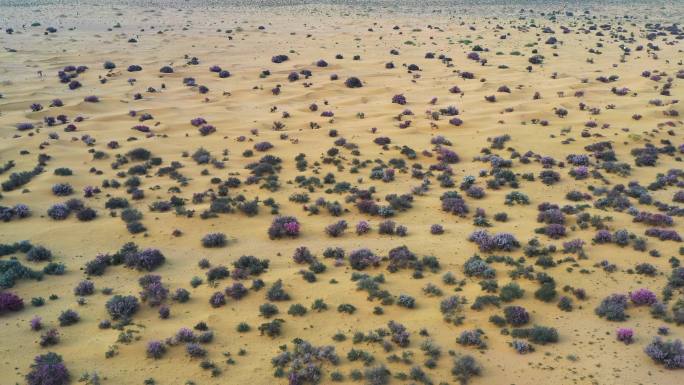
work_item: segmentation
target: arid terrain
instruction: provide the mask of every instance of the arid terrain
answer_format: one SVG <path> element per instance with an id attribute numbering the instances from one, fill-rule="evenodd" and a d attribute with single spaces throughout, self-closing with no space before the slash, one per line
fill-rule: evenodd
<path id="1" fill-rule="evenodd" d="M 684 242 L 684 137 L 681 101 L 684 97 L 683 8 L 675 2 L 591 3 L 586 5 L 467 3 L 316 2 L 290 5 L 186 2 L 0 3 L 0 363 L 0 385 L 125 384 L 469 384 L 681 384 L 684 374 Z"/>

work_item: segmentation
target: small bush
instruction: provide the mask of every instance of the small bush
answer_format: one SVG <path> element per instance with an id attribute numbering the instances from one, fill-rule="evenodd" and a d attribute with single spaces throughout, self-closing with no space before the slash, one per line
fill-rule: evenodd
<path id="1" fill-rule="evenodd" d="M 207 248 L 218 248 L 226 246 L 227 242 L 227 238 L 225 234 L 216 232 L 218 233 L 210 233 L 204 236 L 201 241 L 203 246 Z"/>
<path id="2" fill-rule="evenodd" d="M 70 310 L 62 311 L 58 318 L 60 326 L 69 326 L 78 323 L 80 320 L 80 316 L 75 311 L 68 309 Z"/>
<path id="3" fill-rule="evenodd" d="M 459 381 L 461 385 L 465 385 L 468 384 L 471 378 L 477 376 L 481 376 L 481 369 L 474 358 L 469 355 L 465 355 L 459 357 L 454 360 L 453 366 L 451 370 L 452 375 Z"/>

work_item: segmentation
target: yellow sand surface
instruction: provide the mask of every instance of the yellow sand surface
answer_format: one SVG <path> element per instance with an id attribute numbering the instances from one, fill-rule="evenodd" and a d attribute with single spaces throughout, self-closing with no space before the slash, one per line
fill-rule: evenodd
<path id="1" fill-rule="evenodd" d="M 682 327 L 651 316 L 648 307 L 628 306 L 626 322 L 610 322 L 593 311 L 607 295 L 649 287 L 661 299 L 681 243 L 644 236 L 648 224 L 634 223 L 628 211 L 602 210 L 592 205 L 600 196 L 578 203 L 565 199 L 568 192 L 612 187 L 634 181 L 645 187 L 672 169 L 682 171 L 681 151 L 659 155 L 655 167 L 636 167 L 631 151 L 648 145 L 683 144 L 681 106 L 675 102 L 683 98 L 681 41 L 667 32 L 648 41 L 649 23 L 681 22 L 678 7 L 594 7 L 585 15 L 580 8 L 571 15 L 515 8 L 464 11 L 442 6 L 427 7 L 418 12 L 387 6 L 214 7 L 115 5 L 104 2 L 98 5 L 0 7 L 0 24 L 14 32 L 0 34 L 0 165 L 12 160 L 17 165 L 0 176 L 4 183 L 12 172 L 32 171 L 40 154 L 50 155 L 43 172 L 18 189 L 1 192 L 0 206 L 29 205 L 32 216 L 0 223 L 0 243 L 29 242 L 49 248 L 67 273 L 35 280 L 20 280 L 7 290 L 24 298 L 24 310 L 0 314 L 0 385 L 22 383 L 34 356 L 51 351 L 61 354 L 75 384 L 83 373 L 97 373 L 103 384 L 141 384 L 150 377 L 160 384 L 287 384 L 287 376 L 276 379 L 271 359 L 298 337 L 317 346 L 334 345 L 340 364 L 323 363 L 321 383 L 330 383 L 333 370 L 344 374 L 343 383 L 356 383 L 349 373 L 367 368 L 346 358 L 352 348 L 365 350 L 392 372 L 390 383 L 420 383 L 407 377 L 413 366 L 421 366 L 433 384 L 459 382 L 451 373 L 454 359 L 468 353 L 482 367 L 472 384 L 681 384 L 683 373 L 655 364 L 643 351 L 663 324 L 670 328 L 669 339 L 684 338 Z M 488 320 L 511 303 L 471 310 L 476 297 L 487 294 L 478 283 L 483 279 L 464 275 L 463 265 L 473 254 L 507 256 L 555 279 L 559 296 L 549 303 L 534 298 L 540 283 L 527 277 L 515 279 L 526 293 L 513 303 L 528 309 L 531 324 L 557 328 L 560 340 L 522 356 L 509 345 L 515 339 Z M 111 265 L 103 276 L 86 276 L 83 266 L 99 254 L 114 253 L 127 242 L 162 251 L 167 262 L 154 271 L 172 292 L 183 287 L 192 293 L 189 303 L 166 301 L 172 315 L 164 320 L 146 302 L 122 330 L 98 328 L 99 323 L 110 318 L 104 306 L 113 294 L 140 296 L 139 278 L 147 272 Z M 395 304 L 384 306 L 356 286 L 348 260 L 339 266 L 322 256 L 325 248 L 369 249 L 381 257 L 403 244 L 419 257 L 437 256 L 441 268 L 415 277 L 412 268 L 389 273 L 387 260 L 360 273 L 385 275 L 380 289 L 390 292 Z M 584 212 L 605 217 L 608 231 L 624 229 L 646 239 L 646 252 L 610 244 L 592 244 L 595 228 L 580 229 L 574 214 L 566 215 L 567 236 L 555 240 L 538 233 L 537 206 L 545 201 L 561 206 L 587 204 Z M 209 297 L 237 280 L 230 278 L 208 284 L 200 259 L 228 267 L 243 254 L 270 260 L 270 267 L 261 276 L 267 287 L 218 308 L 210 307 Z M 373 198 L 383 207 L 386 194 L 413 194 L 412 207 L 389 218 L 409 229 L 406 236 L 378 234 L 378 224 L 385 219 L 358 211 L 351 192 L 332 191 L 342 181 L 359 190 L 376 189 Z M 204 346 L 218 371 L 216 377 L 187 355 L 183 344 L 171 346 L 159 361 L 146 356 L 147 341 L 171 339 L 181 327 L 191 328 L 203 320 L 214 333 L 214 340 Z M 584 146 L 608 140 L 618 160 L 632 166 L 629 176 L 607 173 L 592 155 L 589 179 L 574 180 L 567 155 L 592 153 Z M 521 242 L 521 249 L 483 253 L 469 240 L 477 207 L 486 211 L 489 233 L 510 232 Z M 259 214 L 251 218 L 238 210 L 203 220 L 201 216 L 229 176 L 242 180 L 241 186 L 227 188 L 228 196 L 259 200 Z M 111 164 L 134 148 L 144 148 L 163 161 L 139 177 L 145 198 L 134 201 L 124 185 L 135 160 L 114 169 Z M 267 301 L 266 291 L 280 278 L 292 300 L 276 303 L 284 321 L 280 337 L 261 336 L 259 306 Z M 354 333 L 386 328 L 390 319 L 405 325 L 410 333 L 410 345 L 387 352 L 377 343 L 352 341 Z M 247 166 L 267 154 L 282 159 L 276 191 L 245 182 L 251 174 Z M 492 164 L 477 160 L 489 152 L 511 160 L 520 187 L 486 188 Z M 277 201 L 279 215 L 295 215 L 301 224 L 300 237 L 270 240 L 267 230 L 275 216 L 264 203 L 269 197 Z M 53 220 L 47 214 L 50 206 L 77 197 L 99 214 L 93 221 Z M 118 210 L 104 208 L 110 197 L 124 197 L 143 214 L 144 233 L 129 234 Z M 439 149 L 430 141 L 439 135 L 448 139 L 461 161 L 450 165 L 454 187 L 440 187 Z M 313 284 L 305 281 L 291 255 L 303 245 L 328 267 Z M 543 245 L 556 245 L 555 267 L 544 268 L 523 253 L 524 246 L 535 236 Z M 463 324 L 446 323 L 440 311 L 440 301 L 451 295 L 465 296 Z M 446 191 L 459 191 L 470 209 L 463 218 L 443 211 L 440 197 Z M 540 182 L 541 157 L 554 157 L 561 181 L 550 186 Z M 462 331 L 480 328 L 488 348 L 464 347 L 455 341 Z M 71 91 L 57 73 L 68 65 L 89 67 L 76 78 L 83 86 Z M 150 204 L 174 197 L 185 199 L 185 213 L 150 211 Z M 430 338 L 443 350 L 435 368 L 426 368 L 421 342 Z M 308 308 L 320 297 L 329 309 L 296 317 L 286 313 L 296 302 Z M 324 205 L 315 216 L 304 210 L 318 199 L 343 205 L 341 217 L 332 216 Z M 465 176 L 473 176 L 486 195 L 476 200 L 458 188 Z M 513 281 L 514 266 L 492 261 L 499 287 Z M 649 193 L 653 200 L 675 205 L 676 183 Z M 83 279 L 93 280 L 96 291 L 80 304 L 72 289 Z M 201 238 L 216 231 L 228 235 L 227 247 L 203 248 Z M 371 179 L 372 169 L 384 163 L 397 171 L 393 182 Z M 60 344 L 42 349 L 39 335 L 53 326 L 60 332 Z M 563 251 L 563 241 L 584 239 L 586 259 Z M 67 308 L 78 312 L 82 320 L 73 326 L 59 326 L 58 315 Z M 335 238 L 326 235 L 325 227 L 342 219 L 350 225 L 345 234 Z M 198 164 L 190 157 L 200 147 L 223 165 Z M 528 195 L 530 205 L 505 205 L 505 197 L 514 190 Z M 217 131 L 204 137 L 189 121 L 202 116 Z M 615 339 L 617 327 L 634 328 L 634 343 L 627 345 Z M 64 114 L 77 130 L 65 133 L 66 124 L 48 125 L 43 118 Z M 157 171 L 179 161 L 185 183 Z M 47 262 L 30 262 L 18 251 L 0 259 L 16 258 L 27 267 L 41 271 Z M 659 269 L 652 277 L 627 272 L 645 261 Z M 450 116 L 431 113 L 455 105 L 463 124 L 449 124 Z M 53 195 L 52 185 L 69 182 L 75 192 L 66 198 Z M 321 186 L 309 190 L 294 180 L 301 175 L 320 178 Z M 574 311 L 564 312 L 556 306 L 561 295 L 573 298 Z M 415 309 L 396 305 L 400 293 L 415 297 Z M 629 197 L 630 204 L 639 211 L 658 212 L 657 208 Z M 446 271 L 465 281 L 462 287 L 442 283 Z M 43 332 L 31 331 L 28 321 L 38 315 L 43 321 Z M 502 149 L 491 148 L 491 137 L 510 135 Z M 428 283 L 440 287 L 443 296 L 427 296 L 423 290 Z M 354 226 L 365 219 L 373 230 L 357 236 Z M 310 69 L 312 76 L 289 82 L 288 74 Z M 588 297 L 581 301 L 563 288 L 584 288 Z M 309 193 L 308 204 L 289 200 L 294 193 Z M 82 197 L 85 186 L 99 187 L 101 192 L 89 198 Z M 215 64 L 232 74 L 224 79 L 208 69 Z M 254 144 L 267 141 L 274 146 L 264 153 L 253 150 Z M 354 314 L 338 313 L 338 305 L 348 303 L 356 307 Z M 362 88 L 345 87 L 348 77 L 359 77 Z M 305 154 L 308 166 L 298 171 L 295 156 Z M 681 217 L 674 216 L 672 229 L 684 234 Z M 421 165 L 425 178 L 412 177 L 412 165 Z M 73 170 L 71 177 L 53 174 L 60 166 Z M 151 136 L 132 129 L 140 123 L 150 127 Z M 445 234 L 431 235 L 432 224 L 442 224 Z M 47 299 L 44 307 L 31 306 L 33 296 Z M 247 334 L 235 331 L 241 321 L 252 326 Z M 35 128 L 19 132 L 17 123 L 32 122 Z M 542 64 L 529 64 L 535 52 L 545 57 Z M 102 187 L 103 180 L 117 180 L 122 187 Z M 603 270 L 600 261 L 617 265 L 614 273 Z M 378 136 L 392 139 L 385 147 L 373 143 Z M 404 106 L 391 102 L 400 93 L 408 100 Z M 506 223 L 493 220 L 500 211 L 509 214 Z M 205 282 L 194 289 L 189 284 L 194 275 Z M 415 160 L 401 152 L 404 145 L 415 151 Z M 676 288 L 667 309 L 683 296 Z M 290 59 L 277 65 L 271 58 L 283 54 Z M 475 49 L 486 63 L 467 58 Z M 62 99 L 64 107 L 48 107 L 54 98 Z M 331 338 L 339 331 L 348 337 L 340 343 Z M 120 334 L 129 330 L 134 338 L 121 342 Z M 158 70 L 168 64 L 175 72 L 166 75 Z M 327 173 L 334 174 L 334 183 L 322 184 Z M 656 80 L 641 75 L 643 71 L 662 75 Z M 99 97 L 97 104 L 83 101 L 90 94 Z M 103 69 L 105 60 L 116 64 L 116 69 Z M 528 165 L 518 157 L 532 151 Z M 193 195 L 205 193 L 204 202 L 193 201 Z M 43 110 L 31 111 L 31 103 L 41 103 Z M 623 97 L 610 90 L 629 88 Z M 190 76 L 198 86 L 182 84 Z M 143 71 L 126 71 L 134 63 Z M 401 170 L 392 159 L 404 159 Z M 153 119 L 139 122 L 145 112 Z M 531 172 L 534 182 L 521 178 Z M 329 66 L 315 66 L 320 58 Z"/>

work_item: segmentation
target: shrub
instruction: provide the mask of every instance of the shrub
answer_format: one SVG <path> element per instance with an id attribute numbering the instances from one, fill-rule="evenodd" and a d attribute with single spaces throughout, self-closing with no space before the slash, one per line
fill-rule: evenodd
<path id="1" fill-rule="evenodd" d="M 393 235 L 395 233 L 396 227 L 395 229 L 396 224 L 394 221 L 390 220 L 386 220 L 381 222 L 378 226 L 378 233 L 381 234 Z"/>
<path id="2" fill-rule="evenodd" d="M 174 338 L 175 343 L 176 342 L 192 342 L 196 341 L 196 337 L 194 333 L 191 329 L 183 327 L 183 328 L 179 329 Z"/>
<path id="3" fill-rule="evenodd" d="M 477 328 L 473 330 L 466 330 L 462 332 L 457 339 L 457 343 L 464 346 L 474 346 L 478 348 L 482 349 L 486 348 L 486 343 L 482 339 L 483 332 Z"/>
<path id="4" fill-rule="evenodd" d="M 190 292 L 185 289 L 181 288 L 178 288 L 171 297 L 172 299 L 173 300 L 178 302 L 183 303 L 187 302 L 190 298 Z"/>
<path id="5" fill-rule="evenodd" d="M 8 292 L 0 292 L 0 315 L 9 312 L 14 312 L 22 310 L 24 306 L 23 299 L 14 293 Z"/>
<path id="6" fill-rule="evenodd" d="M 34 316 L 29 322 L 30 327 L 32 331 L 37 331 L 43 329 L 42 318 L 38 316 Z"/>
<path id="7" fill-rule="evenodd" d="M 58 318 L 60 326 L 69 326 L 77 323 L 80 321 L 80 317 L 77 312 L 74 311 L 69 309 L 70 310 L 62 311 Z"/>
<path id="8" fill-rule="evenodd" d="M 364 372 L 364 377 L 368 385 L 385 385 L 389 382 L 390 376 L 390 371 L 383 365 L 379 365 L 381 366 L 376 366 L 371 368 L 367 368 Z"/>
<path id="9" fill-rule="evenodd" d="M 53 185 L 52 190 L 53 194 L 57 196 L 67 196 L 72 194 L 73 193 L 73 189 L 71 185 L 67 184 L 60 183 L 58 184 Z"/>
<path id="10" fill-rule="evenodd" d="M 345 250 L 339 247 L 329 247 L 324 250 L 323 255 L 325 258 L 344 259 L 345 255 Z"/>
<path id="11" fill-rule="evenodd" d="M 409 332 L 406 330 L 405 326 L 401 324 L 394 321 L 389 321 L 388 328 L 390 329 L 392 341 L 401 347 L 407 347 L 410 342 L 409 338 L 410 336 Z"/>
<path id="12" fill-rule="evenodd" d="M 168 319 L 170 316 L 170 309 L 168 306 L 164 305 L 162 307 L 161 305 L 158 311 L 159 317 L 162 319 Z"/>
<path id="13" fill-rule="evenodd" d="M 350 304 L 340 304 L 337 309 L 339 313 L 343 313 L 352 314 L 356 311 L 356 307 Z"/>
<path id="14" fill-rule="evenodd" d="M 165 262 L 165 256 L 157 249 L 153 249 L 146 249 L 139 252 L 130 253 L 126 254 L 124 261 L 126 266 L 140 270 L 152 271 L 161 265 Z"/>
<path id="15" fill-rule="evenodd" d="M 393 96 L 391 101 L 396 104 L 403 105 L 405 105 L 407 102 L 406 97 L 402 94 L 398 94 Z"/>
<path id="16" fill-rule="evenodd" d="M 557 292 L 555 287 L 555 283 L 551 282 L 544 282 L 538 290 L 534 294 L 535 298 L 545 302 L 549 302 L 556 298 Z"/>
<path id="17" fill-rule="evenodd" d="M 266 335 L 272 338 L 278 337 L 281 333 L 282 325 L 285 321 L 281 319 L 275 319 L 275 320 L 261 324 L 258 329 L 259 329 L 261 335 Z"/>
<path id="18" fill-rule="evenodd" d="M 573 310 L 573 306 L 572 299 L 566 296 L 561 296 L 559 300 L 557 305 L 560 310 L 564 311 L 569 312 Z"/>
<path id="19" fill-rule="evenodd" d="M 528 337 L 531 342 L 536 343 L 543 345 L 550 343 L 554 343 L 558 341 L 558 333 L 556 329 L 551 327 L 535 326 L 528 330 Z"/>
<path id="20" fill-rule="evenodd" d="M 502 251 L 512 251 L 520 247 L 520 244 L 512 234 L 506 233 L 495 233 L 494 235 L 490 235 L 486 230 L 477 230 L 470 235 L 468 239 L 472 242 L 478 244 L 480 250 L 484 252 L 489 252 L 497 250 Z"/>
<path id="21" fill-rule="evenodd" d="M 265 303 L 261 305 L 260 304 L 259 310 L 261 315 L 265 318 L 270 318 L 275 315 L 276 315 L 280 312 L 279 311 L 278 307 L 274 304 L 269 303 Z"/>
<path id="22" fill-rule="evenodd" d="M 94 209 L 87 207 L 84 208 L 76 212 L 76 216 L 78 220 L 83 222 L 90 221 L 96 218 L 97 217 L 97 213 Z"/>
<path id="23" fill-rule="evenodd" d="M 618 328 L 616 332 L 616 336 L 617 340 L 625 343 L 626 344 L 631 344 L 633 341 L 633 336 L 634 334 L 633 329 L 629 328 Z"/>
<path id="24" fill-rule="evenodd" d="M 27 260 L 34 262 L 50 261 L 53 257 L 52 252 L 48 249 L 44 247 L 40 246 L 34 246 L 26 253 Z"/>
<path id="25" fill-rule="evenodd" d="M 407 308 L 411 309 L 415 307 L 415 298 L 411 297 L 411 296 L 403 294 L 400 294 L 397 300 L 397 305 Z"/>
<path id="26" fill-rule="evenodd" d="M 242 322 L 240 323 L 239 323 L 236 329 L 239 333 L 245 333 L 251 330 L 251 328 L 248 323 Z"/>
<path id="27" fill-rule="evenodd" d="M 332 237 L 338 237 L 342 235 L 347 228 L 348 226 L 347 222 L 345 220 L 341 220 L 337 222 L 327 226 L 325 230 L 328 235 Z"/>
<path id="28" fill-rule="evenodd" d="M 503 286 L 500 288 L 499 296 L 503 302 L 510 302 L 516 299 L 522 298 L 524 291 L 516 282 L 512 282 Z"/>
<path id="29" fill-rule="evenodd" d="M 106 308 L 108 312 L 113 319 L 128 319 L 134 315 L 138 311 L 139 307 L 139 303 L 137 298 L 133 296 L 128 296 L 114 295 L 106 304 Z"/>
<path id="30" fill-rule="evenodd" d="M 164 355 L 166 351 L 166 347 L 163 342 L 155 340 L 148 342 L 146 350 L 147 356 L 154 359 L 160 359 Z"/>
<path id="31" fill-rule="evenodd" d="M 527 324 L 529 321 L 529 314 L 526 309 L 520 306 L 508 306 L 504 308 L 504 315 L 507 322 L 513 326 L 518 327 Z"/>
<path id="32" fill-rule="evenodd" d="M 458 216 L 463 217 L 469 212 L 469 208 L 461 196 L 454 191 L 444 193 L 440 198 L 442 210 Z"/>
<path id="33" fill-rule="evenodd" d="M 192 358 L 201 358 L 206 356 L 207 355 L 207 351 L 198 344 L 193 342 L 186 344 L 186 353 Z"/>
<path id="34" fill-rule="evenodd" d="M 659 228 L 650 228 L 645 231 L 645 235 L 657 238 L 662 241 L 671 240 L 677 242 L 682 242 L 682 237 L 674 230 L 665 229 Z"/>
<path id="35" fill-rule="evenodd" d="M 79 282 L 79 283 L 74 289 L 74 294 L 78 296 L 83 296 L 92 295 L 94 292 L 94 283 L 91 281 L 86 280 Z"/>
<path id="36" fill-rule="evenodd" d="M 210 248 L 217 248 L 224 247 L 227 243 L 226 235 L 224 233 L 220 233 L 210 233 L 206 235 L 202 238 L 202 243 L 203 247 Z"/>
<path id="37" fill-rule="evenodd" d="M 241 283 L 237 282 L 230 286 L 225 289 L 226 296 L 227 295 L 236 300 L 242 299 L 243 297 L 247 295 L 248 291 L 248 289 Z"/>
<path id="38" fill-rule="evenodd" d="M 363 85 L 360 79 L 356 77 L 350 77 L 345 80 L 345 86 L 349 88 L 359 88 L 363 86 Z"/>
<path id="39" fill-rule="evenodd" d="M 610 321 L 624 321 L 629 317 L 625 312 L 627 305 L 627 296 L 620 294 L 613 294 L 603 299 L 600 305 L 595 309 L 595 313 L 600 317 L 605 318 Z"/>
<path id="40" fill-rule="evenodd" d="M 147 229 L 141 222 L 137 221 L 134 221 L 126 223 L 126 227 L 128 231 L 132 234 L 138 234 L 146 231 Z"/>
<path id="41" fill-rule="evenodd" d="M 664 341 L 659 337 L 655 337 L 651 343 L 645 347 L 645 352 L 652 360 L 658 364 L 662 364 L 666 369 L 680 369 L 684 368 L 684 347 L 681 340 L 668 341 Z"/>
<path id="42" fill-rule="evenodd" d="M 287 346 L 283 345 L 283 352 L 272 358 L 271 361 L 272 365 L 277 368 L 275 376 L 280 377 L 286 375 L 289 379 L 291 384 L 313 384 L 317 383 L 321 380 L 322 370 L 322 364 L 326 362 L 336 365 L 339 363 L 339 358 L 335 352 L 334 346 L 326 346 L 316 347 L 305 341 L 300 339 L 293 340 L 294 348 L 290 351 L 287 350 Z"/>
<path id="43" fill-rule="evenodd" d="M 442 225 L 438 224 L 432 224 L 430 228 L 430 233 L 434 235 L 440 235 L 444 233 L 444 229 Z"/>
<path id="44" fill-rule="evenodd" d="M 222 306 L 226 304 L 226 300 L 224 294 L 220 292 L 216 292 L 214 293 L 213 293 L 209 300 L 210 305 L 215 308 L 221 307 Z"/>
<path id="45" fill-rule="evenodd" d="M 277 239 L 285 237 L 290 237 L 295 238 L 299 235 L 300 229 L 300 225 L 298 221 L 295 217 L 289 216 L 279 216 L 274 218 L 271 225 L 268 230 L 268 234 L 271 239 Z"/>
<path id="46" fill-rule="evenodd" d="M 39 346 L 44 347 L 53 346 L 58 344 L 60 340 L 60 336 L 58 330 L 53 328 L 42 334 L 39 341 Z"/>
<path id="47" fill-rule="evenodd" d="M 515 204 L 526 205 L 530 204 L 530 201 L 527 195 L 518 191 L 513 191 L 505 196 L 505 204 L 511 206 Z"/>
<path id="48" fill-rule="evenodd" d="M 295 304 L 291 305 L 287 313 L 293 316 L 302 316 L 306 314 L 308 309 L 304 306 L 300 304 Z"/>
<path id="49" fill-rule="evenodd" d="M 99 276 L 103 275 L 106 269 L 109 265 L 112 259 L 107 255 L 97 255 L 94 259 L 90 261 L 85 264 L 84 270 L 88 275 Z"/>
<path id="50" fill-rule="evenodd" d="M 356 226 L 356 231 L 357 235 L 360 235 L 368 233 L 370 230 L 370 226 L 368 222 L 366 221 L 359 221 Z"/>
<path id="51" fill-rule="evenodd" d="M 292 258 L 295 263 L 300 264 L 310 264 L 315 261 L 315 257 L 306 246 L 296 248 Z"/>
<path id="52" fill-rule="evenodd" d="M 349 256 L 349 261 L 352 268 L 356 270 L 363 270 L 370 266 L 378 266 L 380 262 L 380 258 L 368 249 L 365 248 L 352 251 Z"/>
<path id="53" fill-rule="evenodd" d="M 461 385 L 465 385 L 469 382 L 472 377 L 479 376 L 481 375 L 481 369 L 474 358 L 469 355 L 465 355 L 459 357 L 454 360 L 454 364 L 451 370 L 451 372 L 460 383 Z"/>
<path id="54" fill-rule="evenodd" d="M 651 291 L 647 289 L 643 288 L 629 293 L 630 300 L 637 306 L 646 305 L 651 305 L 656 302 L 657 302 L 657 298 L 655 294 Z"/>
<path id="55" fill-rule="evenodd" d="M 39 271 L 32 270 L 24 266 L 16 260 L 0 260 L 0 288 L 8 288 L 13 287 L 16 281 L 22 279 L 31 279 L 38 280 L 42 279 L 43 274 Z"/>
<path id="56" fill-rule="evenodd" d="M 64 364 L 61 356 L 52 352 L 48 352 L 47 354 L 36 356 L 29 372 L 26 376 L 27 385 L 67 385 L 70 381 L 70 373 Z"/>
<path id="57" fill-rule="evenodd" d="M 236 270 L 241 270 L 247 272 L 248 275 L 255 275 L 257 276 L 264 272 L 269 266 L 269 260 L 265 259 L 261 260 L 253 256 L 242 256 L 236 260 L 233 264 Z"/>
<path id="58" fill-rule="evenodd" d="M 267 293 L 267 299 L 271 301 L 285 301 L 290 300 L 290 296 L 284 291 L 282 280 L 278 279 L 270 288 Z"/>
<path id="59" fill-rule="evenodd" d="M 481 259 L 479 256 L 475 255 L 466 261 L 463 268 L 465 276 L 474 277 L 489 279 L 494 278 L 496 273 L 494 269 L 490 267 L 488 263 Z"/>

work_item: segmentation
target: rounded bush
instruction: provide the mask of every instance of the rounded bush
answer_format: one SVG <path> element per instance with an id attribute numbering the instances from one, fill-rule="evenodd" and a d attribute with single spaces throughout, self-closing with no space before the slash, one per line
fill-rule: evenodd
<path id="1" fill-rule="evenodd" d="M 207 248 L 218 248 L 226 246 L 227 242 L 227 238 L 225 234 L 216 232 L 218 233 L 210 233 L 206 235 L 202 238 L 202 245 Z"/>
<path id="2" fill-rule="evenodd" d="M 128 296 L 114 295 L 106 304 L 106 308 L 108 312 L 113 319 L 128 319 L 134 315 L 138 311 L 139 307 L 139 302 L 137 298 L 133 296 Z"/>

